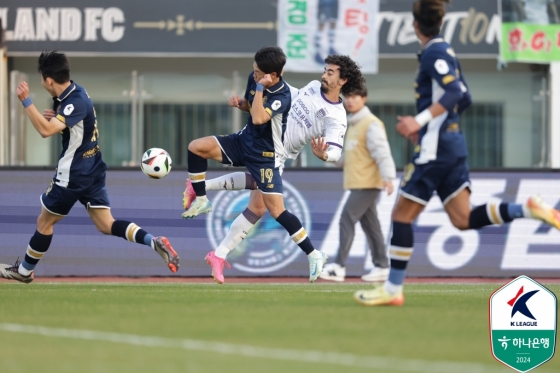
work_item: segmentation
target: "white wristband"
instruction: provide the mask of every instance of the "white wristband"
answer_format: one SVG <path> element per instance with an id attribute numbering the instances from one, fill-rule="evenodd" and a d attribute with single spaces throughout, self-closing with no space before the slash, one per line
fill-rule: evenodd
<path id="1" fill-rule="evenodd" d="M 426 109 L 414 117 L 416 118 L 415 119 L 420 126 L 423 127 L 431 120 L 433 119 L 433 117 L 429 109 Z"/>

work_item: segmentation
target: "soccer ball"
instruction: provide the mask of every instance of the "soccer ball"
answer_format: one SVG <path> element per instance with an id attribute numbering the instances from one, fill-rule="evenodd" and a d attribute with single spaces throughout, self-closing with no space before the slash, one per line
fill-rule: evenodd
<path id="1" fill-rule="evenodd" d="M 171 170 L 172 165 L 172 161 L 170 156 L 167 151 L 159 148 L 150 148 L 143 154 L 141 164 L 141 168 L 144 174 L 151 178 L 158 179 L 164 178 Z"/>

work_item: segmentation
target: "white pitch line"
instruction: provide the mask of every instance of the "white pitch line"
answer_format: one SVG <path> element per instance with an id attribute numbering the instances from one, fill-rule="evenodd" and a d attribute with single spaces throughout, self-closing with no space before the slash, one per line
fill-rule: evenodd
<path id="1" fill-rule="evenodd" d="M 488 366 L 483 364 L 440 361 L 431 361 L 369 356 L 369 357 L 343 353 L 270 348 L 217 342 L 209 342 L 200 340 L 169 338 L 87 330 L 68 329 L 8 323 L 0 323 L 0 330 L 18 333 L 25 333 L 44 336 L 119 343 L 141 346 L 177 348 L 186 350 L 206 352 L 257 358 L 336 365 L 394 371 L 428 373 L 488 373 L 509 372 L 506 368 Z"/>

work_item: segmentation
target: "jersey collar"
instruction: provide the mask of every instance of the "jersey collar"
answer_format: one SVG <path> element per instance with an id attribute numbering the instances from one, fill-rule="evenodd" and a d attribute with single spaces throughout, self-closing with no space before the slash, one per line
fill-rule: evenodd
<path id="1" fill-rule="evenodd" d="M 284 86 L 285 85 L 283 80 L 282 77 L 280 77 L 279 82 L 269 88 L 266 89 L 267 92 L 271 93 L 275 93 L 281 90 Z"/>
<path id="2" fill-rule="evenodd" d="M 76 85 L 71 79 L 71 83 L 73 83 L 64 91 L 62 93 L 57 99 L 60 103 L 61 102 L 67 98 L 76 88 Z"/>
<path id="3" fill-rule="evenodd" d="M 327 102 L 334 105 L 339 104 L 343 103 L 342 102 L 342 98 L 341 100 L 340 96 L 338 102 L 334 102 L 329 100 L 329 98 L 328 100 L 322 91 L 320 92 L 323 99 Z"/>
<path id="4" fill-rule="evenodd" d="M 418 53 L 418 57 L 420 57 L 422 53 L 426 50 L 431 46 L 436 43 L 444 42 L 444 40 L 442 36 L 440 35 L 436 35 L 426 43 L 421 49 Z"/>

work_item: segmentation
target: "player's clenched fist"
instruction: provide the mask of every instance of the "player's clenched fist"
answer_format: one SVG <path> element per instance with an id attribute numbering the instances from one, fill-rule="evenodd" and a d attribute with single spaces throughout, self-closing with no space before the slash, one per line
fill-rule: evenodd
<path id="1" fill-rule="evenodd" d="M 243 100 L 239 97 L 235 95 L 234 95 L 230 97 L 228 103 L 229 106 L 237 108 L 241 105 L 242 101 Z"/>
<path id="2" fill-rule="evenodd" d="M 262 84 L 264 87 L 268 87 L 272 86 L 273 81 L 271 75 L 269 74 L 265 74 L 259 81 L 258 83 Z"/>
<path id="3" fill-rule="evenodd" d="M 397 132 L 403 137 L 408 138 L 415 133 L 416 133 L 422 128 L 416 121 L 414 117 L 410 116 L 396 116 L 399 121 L 396 127 Z"/>
<path id="4" fill-rule="evenodd" d="M 56 114 L 54 110 L 49 109 L 45 109 L 43 112 L 43 117 L 48 120 L 50 121 L 55 115 Z"/>
<path id="5" fill-rule="evenodd" d="M 24 81 L 18 85 L 18 86 L 16 90 L 17 95 L 19 100 L 22 101 L 29 96 L 29 89 L 28 84 Z"/>

